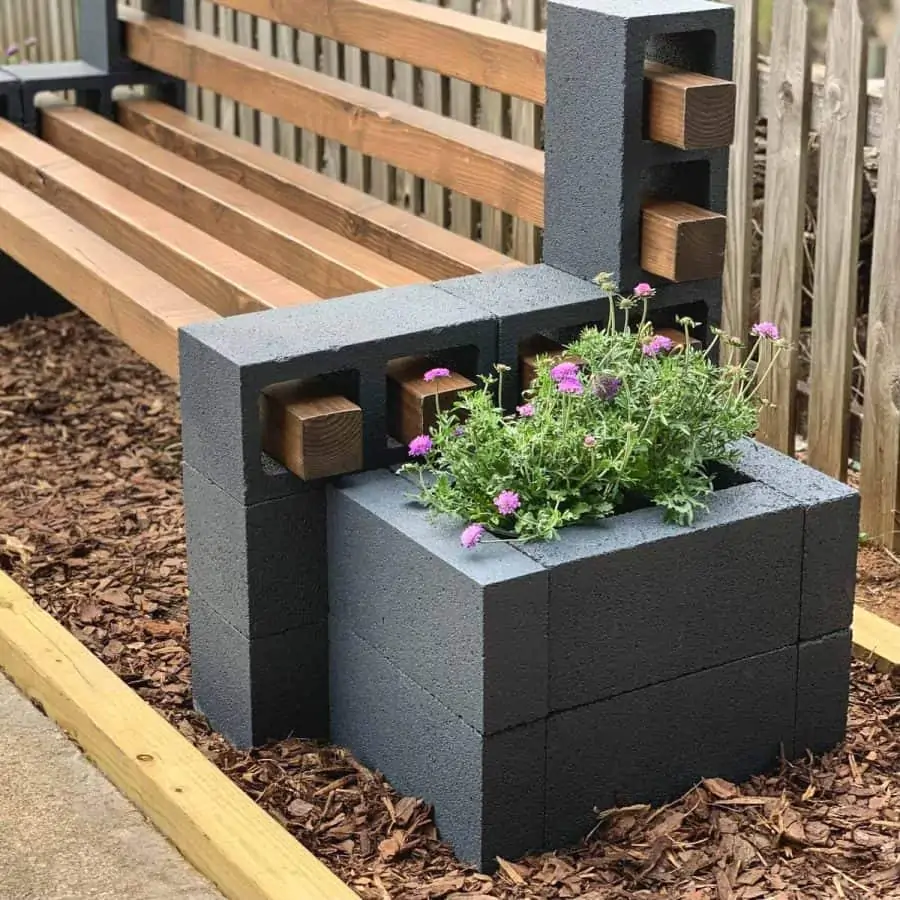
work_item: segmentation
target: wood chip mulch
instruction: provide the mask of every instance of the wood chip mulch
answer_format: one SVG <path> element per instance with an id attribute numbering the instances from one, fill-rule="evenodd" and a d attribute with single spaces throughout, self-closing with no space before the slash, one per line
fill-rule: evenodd
<path id="1" fill-rule="evenodd" d="M 0 566 L 246 791 L 368 900 L 475 900 L 489 898 L 672 898 L 702 900 L 900 897 L 900 682 L 855 663 L 849 736 L 843 747 L 821 759 L 783 766 L 779 772 L 738 787 L 711 777 L 676 803 L 661 809 L 638 807 L 602 814 L 590 839 L 572 851 L 503 863 L 492 879 L 460 866 L 437 838 L 428 809 L 418 800 L 398 797 L 383 780 L 340 749 L 292 739 L 248 753 L 232 750 L 191 708 L 177 405 L 175 386 L 78 313 L 50 321 L 22 322 L 0 331 Z"/>

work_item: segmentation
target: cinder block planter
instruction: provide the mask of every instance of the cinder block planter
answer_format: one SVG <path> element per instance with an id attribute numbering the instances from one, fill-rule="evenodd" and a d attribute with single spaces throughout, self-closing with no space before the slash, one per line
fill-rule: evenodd
<path id="1" fill-rule="evenodd" d="M 748 440 L 741 465 L 712 497 L 709 511 L 690 528 L 664 524 L 654 507 L 625 513 L 593 526 L 565 528 L 557 542 L 520 545 L 487 543 L 470 552 L 460 547 L 456 522 L 429 522 L 427 512 L 411 500 L 412 483 L 384 469 L 350 477 L 327 489 L 332 738 L 387 775 L 399 790 L 424 797 L 435 805 L 437 825 L 461 858 L 488 869 L 497 855 L 508 857 L 576 841 L 592 827 L 595 808 L 673 798 L 706 775 L 741 780 L 774 764 L 782 752 L 789 757 L 831 747 L 843 736 L 847 703 L 850 623 L 858 509 L 854 491 Z"/>

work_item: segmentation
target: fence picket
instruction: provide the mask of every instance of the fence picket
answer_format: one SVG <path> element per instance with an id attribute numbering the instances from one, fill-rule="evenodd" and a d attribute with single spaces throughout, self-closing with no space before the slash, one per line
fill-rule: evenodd
<path id="1" fill-rule="evenodd" d="M 422 71 L 421 75 L 423 94 L 423 105 L 426 109 L 443 115 L 447 113 L 445 101 L 446 93 L 447 79 L 435 72 Z M 424 182 L 424 215 L 431 221 L 442 226 L 447 226 L 447 198 L 448 192 L 441 185 L 431 182 Z M 437 7 L 443 5 L 440 0 L 421 0 Z"/>
<path id="2" fill-rule="evenodd" d="M 304 165 L 317 171 L 320 169 L 322 156 L 322 142 L 319 136 L 307 130 L 301 132 L 300 144 L 301 160 Z M 319 39 L 313 35 L 299 31 L 297 45 L 299 63 L 305 67 L 314 70 L 318 70 L 319 46 Z"/>
<path id="3" fill-rule="evenodd" d="M 868 323 L 867 358 L 861 460 L 862 530 L 896 551 L 900 546 L 897 512 L 900 507 L 900 310 L 897 299 L 900 294 L 900 132 L 900 24 L 898 24 L 888 53 L 884 92 L 884 126 L 880 159 Z"/>
<path id="4" fill-rule="evenodd" d="M 344 78 L 347 82 L 361 86 L 367 86 L 364 74 L 364 54 L 359 48 L 344 45 L 343 50 L 344 64 Z M 365 190 L 366 185 L 365 170 L 365 158 L 360 152 L 346 149 L 345 154 L 346 168 L 345 179 L 346 183 L 360 190 Z"/>
<path id="5" fill-rule="evenodd" d="M 449 79 L 449 112 L 451 117 L 467 124 L 474 124 L 476 116 L 476 109 L 474 101 L 475 88 L 469 83 L 455 79 Z M 454 232 L 470 238 L 475 236 L 479 205 L 461 194 L 450 192 L 450 225 Z M 449 0 L 445 5 L 455 10 L 470 14 L 475 13 L 474 0 Z"/>
<path id="6" fill-rule="evenodd" d="M 766 169 L 763 263 L 760 308 L 760 318 L 776 322 L 787 340 L 796 345 L 800 330 L 801 294 L 804 256 L 802 244 L 805 214 L 809 109 L 809 11 L 805 0 L 782 0 L 773 9 L 770 88 L 771 92 Z M 762 441 L 785 453 L 793 453 L 795 438 L 795 398 L 797 375 L 797 352 L 784 353 L 772 370 L 767 396 L 773 405 L 762 410 L 758 435 Z M 763 347 L 761 361 L 765 367 L 770 359 L 769 347 Z"/>
<path id="7" fill-rule="evenodd" d="M 296 127 L 291 123 L 279 119 L 278 128 L 278 153 L 293 161 L 298 160 L 298 136 Z M 277 54 L 279 58 L 292 63 L 296 63 L 296 45 L 297 31 L 287 26 L 277 26 L 276 33 Z"/>
<path id="8" fill-rule="evenodd" d="M 836 0 L 828 30 L 825 85 L 829 102 L 820 133 L 820 165 L 815 270 L 815 306 L 813 312 L 808 439 L 809 445 L 808 463 L 834 477 L 845 477 L 849 452 L 849 408 L 857 298 L 864 125 L 865 121 L 867 48 L 866 28 L 856 0 Z"/>

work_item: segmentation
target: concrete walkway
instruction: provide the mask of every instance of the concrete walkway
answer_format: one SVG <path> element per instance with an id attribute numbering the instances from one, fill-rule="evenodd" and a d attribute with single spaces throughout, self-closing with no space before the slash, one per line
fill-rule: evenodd
<path id="1" fill-rule="evenodd" d="M 213 900 L 222 900 L 222 895 L 203 878 L 178 853 L 72 744 L 50 719 L 46 718 L 0 673 L 0 900 Z"/>

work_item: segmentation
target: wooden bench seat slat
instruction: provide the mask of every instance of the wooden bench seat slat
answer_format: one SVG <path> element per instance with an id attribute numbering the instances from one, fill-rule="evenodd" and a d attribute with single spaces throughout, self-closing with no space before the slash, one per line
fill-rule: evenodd
<path id="1" fill-rule="evenodd" d="M 408 212 L 197 120 L 173 107 L 155 100 L 129 100 L 118 103 L 118 121 L 128 130 L 222 176 L 384 256 L 431 279 L 439 280 L 521 265 L 517 261 Z"/>
<path id="2" fill-rule="evenodd" d="M 427 279 L 289 211 L 283 207 L 135 135 L 120 126 L 86 110 L 73 107 L 60 107 L 49 110 L 42 120 L 42 136 L 59 149 L 112 180 L 306 288 L 321 297 L 335 297 L 368 290 L 428 281 Z"/>
<path id="3" fill-rule="evenodd" d="M 543 152 L 397 100 L 190 29 L 167 20 L 155 19 L 133 10 L 122 10 L 129 56 L 135 61 L 231 98 L 405 170 L 540 226 L 544 220 L 543 190 L 544 158 Z"/>
<path id="4" fill-rule="evenodd" d="M 182 289 L 190 296 L 222 315 L 230 315 L 279 306 L 290 306 L 318 300 L 317 296 L 211 237 L 205 233 L 69 157 L 53 146 L 8 123 L 0 121 L 0 172 L 14 179 L 139 262 Z"/>
<path id="5" fill-rule="evenodd" d="M 545 40 L 543 34 L 459 12 L 410 0 L 301 0 L 297 3 L 278 0 L 217 0 L 221 5 L 417 66 L 540 104 L 545 101 Z"/>
<path id="6" fill-rule="evenodd" d="M 177 379 L 178 367 L 177 331 L 181 326 L 217 318 L 215 313 L 10 178 L 0 174 L 0 249 L 38 277 L 167 375 Z"/>

